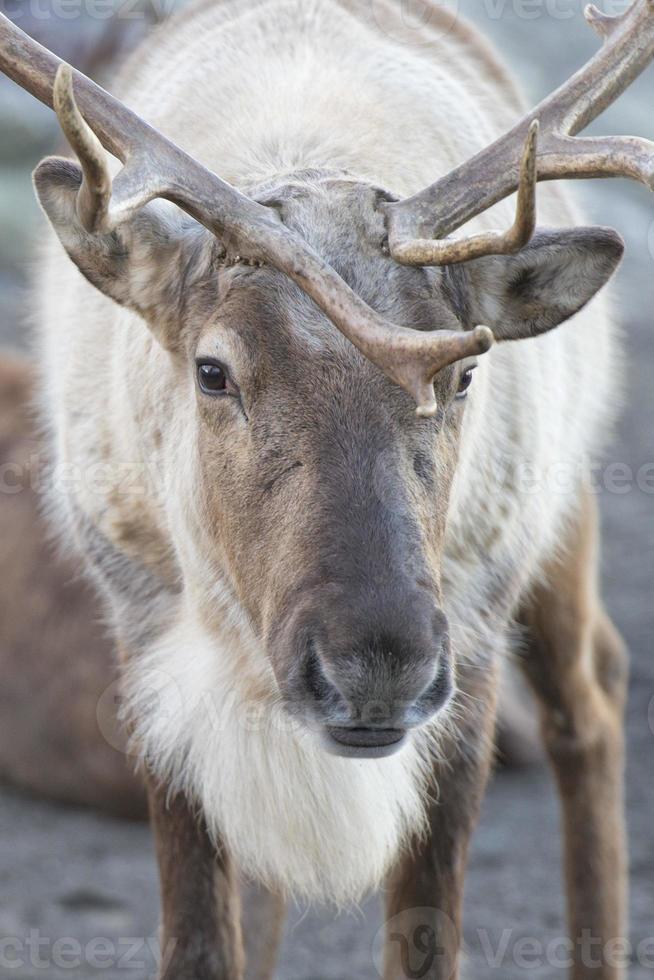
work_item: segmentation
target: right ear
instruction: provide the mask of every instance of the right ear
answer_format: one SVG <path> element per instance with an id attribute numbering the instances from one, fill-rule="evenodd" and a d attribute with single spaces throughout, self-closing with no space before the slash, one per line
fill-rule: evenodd
<path id="1" fill-rule="evenodd" d="M 514 255 L 488 255 L 463 264 L 458 274 L 466 284 L 468 311 L 474 322 L 488 324 L 497 340 L 516 340 L 534 337 L 547 332 L 569 319 L 582 309 L 608 281 L 618 266 L 624 251 L 624 242 L 616 230 L 600 227 L 577 227 L 560 229 L 539 228 L 526 246 Z"/>
<path id="2" fill-rule="evenodd" d="M 82 171 L 76 163 L 62 158 L 48 158 L 40 163 L 33 175 L 35 190 L 40 204 L 68 255 L 88 281 L 108 297 L 139 314 L 146 321 L 161 344 L 168 350 L 179 350 L 187 290 L 214 272 L 217 250 L 216 239 L 207 230 L 173 206 L 160 201 L 150 203 L 110 233 L 89 233 L 84 228 L 77 214 L 77 195 L 82 182 Z"/>

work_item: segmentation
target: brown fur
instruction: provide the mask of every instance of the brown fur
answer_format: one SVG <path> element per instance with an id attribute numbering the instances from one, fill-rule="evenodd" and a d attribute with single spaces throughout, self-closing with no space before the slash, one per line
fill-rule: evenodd
<path id="1" fill-rule="evenodd" d="M 429 815 L 430 825 L 428 836 L 403 857 L 389 880 L 386 901 L 387 936 L 384 980 L 401 980 L 412 975 L 424 980 L 449 980 L 457 976 L 462 930 L 463 891 L 469 843 L 476 824 L 490 769 L 497 679 L 496 670 L 462 669 L 458 672 L 457 684 L 464 697 L 465 713 L 458 727 L 457 736 L 447 740 L 442 747 L 442 756 L 448 762 L 435 764 L 433 794 Z"/>
<path id="2" fill-rule="evenodd" d="M 0 778 L 21 788 L 69 804 L 91 806 L 116 815 L 142 819 L 148 815 L 144 784 L 124 750 L 125 738 L 116 721 L 117 675 L 114 647 L 101 623 L 102 611 L 92 589 L 73 560 L 63 560 L 49 542 L 47 529 L 40 512 L 39 480 L 45 481 L 45 447 L 37 432 L 32 407 L 32 373 L 27 363 L 5 356 L 0 359 L 0 468 L 8 487 L 20 480 L 21 492 L 0 495 L 0 556 L 3 572 L 0 599 Z M 254 885 L 243 885 L 243 910 L 248 980 L 264 980 L 273 974 L 274 952 L 283 930 L 284 904 L 282 898 Z M 178 808 L 177 827 L 183 822 Z"/>
<path id="3" fill-rule="evenodd" d="M 156 842 L 161 887 L 163 915 L 161 947 L 168 962 L 162 975 L 181 980 L 222 980 L 227 977 L 239 980 L 243 977 L 244 959 L 240 923 L 240 910 L 234 870 L 225 849 L 210 840 L 201 816 L 193 812 L 185 799 L 180 796 L 170 797 L 166 790 L 151 779 L 149 784 L 150 818 Z"/>
<path id="4" fill-rule="evenodd" d="M 285 904 L 280 895 L 269 892 L 263 887 L 245 883 L 237 884 L 234 868 L 224 848 L 209 839 L 202 816 L 193 811 L 182 795 L 172 798 L 155 780 L 149 780 L 150 817 L 157 848 L 162 897 L 163 919 L 162 952 L 166 962 L 162 963 L 162 976 L 171 980 L 239 980 L 270 980 L 274 971 L 277 948 L 281 939 L 285 915 Z"/>
<path id="5" fill-rule="evenodd" d="M 532 639 L 523 665 L 541 704 L 543 737 L 561 795 L 570 935 L 575 943 L 587 932 L 602 944 L 592 948 L 595 959 L 611 940 L 624 938 L 626 921 L 627 864 L 623 804 L 623 717 L 628 679 L 624 645 L 603 608 L 597 589 L 597 516 L 595 500 L 588 494 L 563 556 L 549 567 L 545 582 L 535 590 L 522 615 Z M 595 977 L 612 980 L 623 975 L 621 970 L 608 962 L 599 969 L 584 963 L 580 948 L 577 944 L 573 980 Z"/>
<path id="6" fill-rule="evenodd" d="M 597 592 L 597 519 L 595 501 L 588 495 L 557 561 L 548 568 L 544 582 L 534 590 L 521 615 L 530 639 L 523 666 L 541 705 L 543 735 L 562 799 L 570 936 L 576 944 L 572 980 L 616 980 L 623 972 L 611 963 L 591 967 L 579 941 L 587 931 L 599 943 L 591 948 L 593 958 L 612 940 L 624 937 L 626 910 L 626 851 L 623 814 L 623 750 L 622 719 L 626 688 L 626 665 L 623 644 L 603 608 Z M 464 719 L 464 739 L 445 752 L 449 765 L 437 773 L 439 800 L 432 805 L 430 838 L 402 861 L 391 880 L 387 900 L 389 927 L 385 980 L 405 978 L 408 963 L 423 980 L 444 980 L 456 975 L 461 929 L 461 907 L 468 842 L 476 821 L 489 766 L 488 743 L 493 714 L 493 680 L 473 671 L 473 677 L 459 676 L 460 688 L 473 696 L 476 708 Z M 464 755 L 457 751 L 462 743 L 467 747 Z"/>
<path id="7" fill-rule="evenodd" d="M 28 487 L 17 494 L 4 494 L 0 511 L 5 576 L 0 594 L 0 653 L 3 673 L 0 764 L 3 777 L 50 796 L 132 815 L 142 814 L 142 790 L 121 756 L 99 736 L 95 712 L 97 700 L 113 676 L 112 648 L 98 623 L 99 611 L 89 588 L 80 581 L 73 566 L 55 560 L 39 517 L 36 492 Z M 593 501 L 589 498 L 562 557 L 549 569 L 547 581 L 536 589 L 522 616 L 532 638 L 524 667 L 542 704 L 544 736 L 562 794 L 566 840 L 566 874 L 570 897 L 570 935 L 581 936 L 583 928 L 606 940 L 623 934 L 625 854 L 621 809 L 622 742 L 620 731 L 626 685 L 623 647 L 596 594 L 597 532 Z M 443 923 L 453 922 L 452 937 L 460 934 L 461 898 L 467 846 L 488 769 L 487 728 L 492 711 L 492 686 L 472 692 L 484 707 L 485 724 L 467 724 L 464 744 L 480 747 L 472 765 L 456 769 L 456 779 L 437 773 L 441 796 L 457 806 L 432 807 L 432 839 L 399 866 L 389 892 L 387 915 L 394 920 L 386 976 L 394 979 L 403 950 L 401 935 L 415 936 L 417 927 L 431 928 L 444 950 Z M 29 410 L 30 382 L 27 366 L 6 360 L 0 363 L 0 461 L 18 464 L 25 471 L 43 456 Z M 282 901 L 261 892 L 247 895 L 250 927 L 246 932 L 254 947 L 248 976 L 268 976 L 272 953 L 280 934 Z M 430 977 L 448 977 L 455 955 L 454 949 L 436 955 Z M 432 922 L 415 919 L 407 910 L 426 907 L 439 910 Z M 580 980 L 590 974 L 580 964 L 573 975 Z M 618 974 L 607 966 L 607 979 Z"/>
<path id="8" fill-rule="evenodd" d="M 211 235 L 153 205 L 108 236 L 88 234 L 80 224 L 76 204 L 81 174 L 76 164 L 49 160 L 38 169 L 35 182 L 41 203 L 69 255 L 92 284 L 146 321 L 161 347 L 149 352 L 140 333 L 115 330 L 110 369 L 115 460 L 130 449 L 134 461 L 166 459 L 169 478 L 145 486 L 153 523 L 144 535 L 141 508 L 123 499 L 121 515 L 109 514 L 102 494 L 73 501 L 80 538 L 113 605 L 116 630 L 125 640 L 135 665 L 158 633 L 202 620 L 210 639 L 222 639 L 220 619 L 241 619 L 233 631 L 263 647 L 278 684 L 269 686 L 289 710 L 319 721 L 326 745 L 347 727 L 361 733 L 362 706 L 371 701 L 391 711 L 389 726 L 418 725 L 440 709 L 451 691 L 442 680 L 457 672 L 460 730 L 445 743 L 449 765 L 434 767 L 442 802 L 431 805 L 432 837 L 399 860 L 388 889 L 391 930 L 403 919 L 399 941 L 390 936 L 385 980 L 405 974 L 402 947 L 418 934 L 434 948 L 428 974 L 434 979 L 455 974 L 466 854 L 489 767 L 497 659 L 505 650 L 511 615 L 546 553 L 531 547 L 526 520 L 510 546 L 502 487 L 489 479 L 498 506 L 484 525 L 479 503 L 460 524 L 458 561 L 444 553 L 445 525 L 462 428 L 461 366 L 441 372 L 435 382 L 439 415 L 418 425 L 411 404 L 341 338 L 286 278 L 272 270 L 220 264 Z M 518 257 L 485 259 L 447 271 L 400 268 L 384 254 L 383 192 L 336 169 L 289 171 L 280 165 L 280 178 L 249 189 L 317 250 L 364 300 L 397 323 L 417 328 L 431 322 L 464 330 L 484 321 L 502 342 L 546 332 L 576 313 L 608 279 L 623 252 L 617 235 L 586 229 L 540 232 Z M 165 937 L 176 941 L 175 976 L 239 979 L 244 971 L 233 869 L 224 839 L 246 863 L 253 833 L 238 835 L 244 808 L 220 809 L 239 785 L 234 779 L 217 794 L 205 790 L 218 772 L 199 728 L 177 759 L 197 781 L 188 790 L 207 803 L 201 819 L 178 793 L 184 779 L 150 792 L 162 880 Z M 619 928 L 618 900 L 605 882 L 608 857 L 621 848 L 596 815 L 593 803 L 601 765 L 611 769 L 613 809 L 619 800 L 619 780 L 600 693 L 576 667 L 566 674 L 565 649 L 581 650 L 583 639 L 568 623 L 589 620 L 575 586 L 588 579 L 591 556 L 565 562 L 571 581 L 567 613 L 558 602 L 563 636 L 535 622 L 536 643 L 556 647 L 546 669 L 529 669 L 544 700 L 546 740 L 561 782 L 570 839 L 584 820 L 594 833 L 580 844 L 599 896 L 587 895 L 570 850 L 572 928 L 586 917 L 585 897 L 597 906 L 591 924 L 601 930 Z M 69 440 L 86 465 L 107 422 L 97 405 L 83 356 L 77 366 L 75 397 L 95 411 Z M 158 746 L 183 747 L 185 733 L 162 714 L 150 728 L 136 691 L 132 717 L 146 757 L 156 765 Z M 443 598 L 481 634 L 466 655 L 451 649 L 442 610 Z M 221 396 L 194 385 L 195 361 L 220 360 L 229 384 Z M 163 567 L 175 547 L 178 557 L 193 615 L 172 591 Z M 466 69 L 501 87 L 507 80 L 491 64 L 479 48 Z M 497 393 L 497 417 L 518 407 L 509 387 Z M 179 658 L 186 679 L 201 682 L 212 663 L 209 655 L 192 679 L 188 659 Z M 569 786 L 562 761 L 571 749 L 579 780 Z M 520 369 L 518 354 L 501 361 L 510 384 Z M 541 617 L 552 599 L 535 594 L 532 605 Z M 510 442 L 514 454 L 529 443 L 526 429 Z M 100 307 L 94 329 L 104 338 L 108 318 Z M 90 340 L 86 323 L 73 344 L 77 353 Z M 260 657 L 239 666 L 261 676 Z M 453 22 L 452 30 L 463 47 L 473 42 Z M 242 780 L 255 798 L 267 787 Z M 421 923 L 416 908 L 439 906 Z M 163 499 L 183 513 L 169 520 Z M 313 869 L 316 849 L 299 852 Z M 343 848 L 344 834 L 321 837 Z M 506 496 L 519 509 L 518 490 L 512 486 Z M 568 702 L 568 680 L 581 700 Z M 258 862 L 275 849 L 256 849 Z M 365 853 L 358 838 L 350 854 Z M 221 690 L 239 686 L 234 676 Z"/>
<path id="9" fill-rule="evenodd" d="M 113 646 L 101 624 L 101 609 L 77 562 L 60 558 L 49 540 L 49 533 L 41 516 L 39 488 L 46 481 L 43 445 L 36 431 L 31 408 L 31 377 L 28 367 L 17 360 L 0 360 L 0 464 L 4 477 L 3 486 L 20 489 L 0 495 L 0 565 L 3 571 L 0 605 L 0 777 L 22 787 L 66 802 L 95 806 L 119 815 L 143 817 L 145 810 L 144 792 L 124 752 L 124 739 L 117 726 L 110 685 L 116 680 Z M 99 704 L 104 734 L 100 730 L 97 713 Z"/>

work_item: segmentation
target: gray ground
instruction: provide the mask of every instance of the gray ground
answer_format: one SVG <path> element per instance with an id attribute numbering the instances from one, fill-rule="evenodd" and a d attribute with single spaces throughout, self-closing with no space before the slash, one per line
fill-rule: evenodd
<path id="1" fill-rule="evenodd" d="M 146 940 L 156 943 L 157 887 L 150 835 L 146 828 L 27 799 L 3 789 L 0 802 L 0 979 L 14 977 L 146 978 L 154 971 Z M 549 965 L 545 945 L 563 934 L 556 804 L 546 770 L 536 768 L 527 773 L 499 772 L 492 782 L 475 842 L 467 888 L 466 937 L 470 977 L 515 980 L 527 974 L 535 978 L 564 976 L 555 964 L 561 950 L 550 948 Z M 633 980 L 654 976 L 654 867 L 652 815 L 654 811 L 654 679 L 652 587 L 654 576 L 654 469 L 648 487 L 600 493 L 605 532 L 603 574 L 608 606 L 629 644 L 634 661 L 628 719 L 629 758 L 627 803 L 631 835 Z M 635 474 L 654 459 L 654 398 L 652 394 L 654 335 L 650 318 L 654 297 L 654 207 L 646 191 L 619 183 L 584 188 L 591 218 L 619 229 L 628 240 L 629 254 L 619 280 L 630 359 L 625 414 L 606 463 L 627 463 Z M 595 40 L 583 25 L 579 0 L 482 0 L 467 0 L 458 5 L 494 36 L 535 99 L 592 51 Z M 35 218 L 27 177 L 28 169 L 52 138 L 48 115 L 0 86 L 0 130 L 12 134 L 0 149 L 0 295 L 2 302 L 0 340 L 15 344 L 24 258 L 29 254 L 29 230 Z M 377 901 L 371 900 L 358 914 L 337 916 L 297 908 L 291 915 L 279 973 L 286 980 L 374 980 L 377 975 L 372 949 L 381 919 Z M 602 121 L 603 132 L 627 131 L 651 136 L 652 72 Z M 49 19 L 36 25 L 67 45 L 74 29 L 93 32 L 98 25 Z M 20 949 L 1 940 L 19 936 Z M 24 964 L 16 970 L 16 954 Z"/>

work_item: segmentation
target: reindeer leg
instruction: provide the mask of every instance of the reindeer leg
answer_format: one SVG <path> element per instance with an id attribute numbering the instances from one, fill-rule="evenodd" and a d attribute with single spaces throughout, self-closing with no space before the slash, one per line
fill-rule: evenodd
<path id="1" fill-rule="evenodd" d="M 238 884 L 227 854 L 214 846 L 210 840 L 202 818 L 195 813 L 183 795 L 179 794 L 168 799 L 167 788 L 148 778 L 151 823 L 155 837 L 160 879 L 163 912 L 161 980 L 242 980 L 244 967 L 241 938 Z"/>
<path id="2" fill-rule="evenodd" d="M 462 695 L 462 718 L 457 723 L 457 739 L 442 747 L 447 763 L 437 765 L 434 772 L 434 801 L 430 806 L 430 828 L 428 836 L 401 859 L 389 880 L 386 903 L 386 939 L 384 980 L 453 980 L 457 977 L 461 934 L 463 887 L 470 838 L 475 827 L 488 776 L 492 754 L 492 736 L 495 714 L 496 673 L 490 665 L 485 671 L 467 670 L 464 665 L 457 676 L 457 684 Z"/>
<path id="3" fill-rule="evenodd" d="M 561 795 L 565 844 L 565 864 L 570 935 L 574 948 L 573 980 L 613 980 L 624 975 L 618 960 L 620 940 L 624 937 L 626 910 L 626 850 L 623 811 L 623 715 L 626 690 L 626 660 L 622 641 L 602 608 L 597 591 L 597 514 L 594 500 L 587 495 L 563 557 L 551 564 L 544 583 L 535 589 L 521 616 L 530 631 L 530 642 L 523 660 L 524 669 L 541 703 L 543 737 Z"/>
<path id="4" fill-rule="evenodd" d="M 276 964 L 277 952 L 282 936 L 286 913 L 286 904 L 282 895 L 268 890 L 264 886 L 251 883 L 242 884 L 242 918 L 245 949 L 245 980 L 272 980 Z"/>

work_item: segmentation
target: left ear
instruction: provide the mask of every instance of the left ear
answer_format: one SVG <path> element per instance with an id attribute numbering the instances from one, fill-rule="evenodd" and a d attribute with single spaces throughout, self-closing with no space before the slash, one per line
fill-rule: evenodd
<path id="1" fill-rule="evenodd" d="M 574 229 L 540 229 L 526 247 L 514 256 L 490 256 L 470 261 L 460 268 L 466 280 L 469 325 L 484 324 L 490 327 L 498 340 L 521 339 L 536 336 L 551 330 L 583 308 L 609 279 L 619 264 L 624 251 L 624 242 L 618 233 L 611 229 L 599 227 L 583 227 Z"/>
<path id="2" fill-rule="evenodd" d="M 172 352 L 178 350 L 183 343 L 187 298 L 192 288 L 216 278 L 214 260 L 217 247 L 216 239 L 202 226 L 165 202 L 157 200 L 148 204 L 111 232 L 90 233 L 85 230 L 77 212 L 77 201 L 83 175 L 78 164 L 70 160 L 53 157 L 42 161 L 34 172 L 34 185 L 40 204 L 68 255 L 90 283 L 115 302 L 132 310 L 143 318 L 164 348 Z"/>

